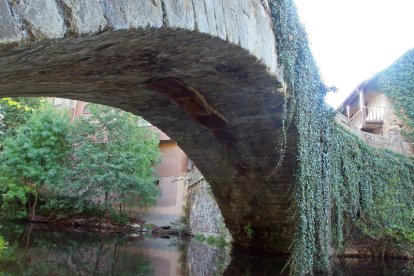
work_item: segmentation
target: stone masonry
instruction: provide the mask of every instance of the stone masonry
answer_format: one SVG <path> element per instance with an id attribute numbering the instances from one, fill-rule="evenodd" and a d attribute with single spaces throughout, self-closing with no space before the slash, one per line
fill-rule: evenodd
<path id="1" fill-rule="evenodd" d="M 212 193 L 210 186 L 198 170 L 195 168 L 190 172 L 190 177 L 187 194 L 187 202 L 189 210 L 189 227 L 192 234 L 196 235 L 200 234 L 206 236 L 223 237 L 226 241 L 231 241 L 231 236 L 225 225 L 224 219 Z"/>
<path id="2" fill-rule="evenodd" d="M 235 243 L 270 250 L 287 252 L 293 228 L 288 219 L 288 194 L 292 184 L 292 164 L 290 156 L 276 174 L 273 168 L 278 160 L 277 142 L 281 134 L 281 119 L 283 98 L 281 73 L 277 66 L 277 56 L 271 18 L 267 0 L 153 0 L 149 1 L 119 0 L 88 1 L 84 0 L 0 0 L 0 96 L 48 96 L 74 99 L 114 106 L 141 116 L 162 130 L 175 141 L 195 163 L 211 186 L 211 190 L 223 215 L 227 227 L 232 234 Z M 254 235 L 249 239 L 244 228 L 251 225 Z M 290 136 L 289 143 L 293 145 L 295 139 Z"/>
<path id="3" fill-rule="evenodd" d="M 288 134 L 287 154 L 283 165 L 275 170 L 279 157 L 278 142 L 282 134 L 283 97 L 281 71 L 278 67 L 275 40 L 268 2 L 264 0 L 101 0 L 97 1 L 77 0 L 0 0 L 0 97 L 13 96 L 45 96 L 66 98 L 109 105 L 120 108 L 141 116 L 163 131 L 180 146 L 195 163 L 208 182 L 235 243 L 288 254 L 294 227 L 289 218 L 289 193 L 292 188 L 295 160 L 292 155 L 296 137 Z M 253 234 L 248 236 L 245 229 L 249 224 Z"/>

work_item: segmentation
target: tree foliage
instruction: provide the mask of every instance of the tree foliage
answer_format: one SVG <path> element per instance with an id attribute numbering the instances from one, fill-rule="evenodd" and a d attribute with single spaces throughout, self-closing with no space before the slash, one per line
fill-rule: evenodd
<path id="1" fill-rule="evenodd" d="M 28 207 L 31 219 L 35 219 L 37 206 L 41 203 L 43 212 L 57 213 L 61 212 L 80 213 L 86 210 L 95 210 L 95 203 L 101 202 L 109 211 L 109 207 L 116 206 L 121 213 L 125 213 L 125 206 L 131 203 L 138 203 L 141 207 L 154 204 L 159 193 L 153 166 L 159 158 L 158 141 L 144 125 L 148 125 L 140 118 L 120 110 L 98 105 L 90 105 L 91 116 L 78 119 L 74 125 L 70 124 L 68 114 L 43 104 L 39 109 L 34 109 L 37 102 L 24 99 L 3 99 L 10 108 L 5 117 L 10 130 L 3 144 L 4 148 L 0 153 L 0 186 L 2 215 L 11 218 L 23 218 L 27 216 L 27 209 L 21 209 L 22 205 Z M 39 203 L 40 192 L 44 186 L 50 191 L 43 194 L 44 199 Z M 30 103 L 32 107 L 26 106 L 22 103 Z M 54 214 L 60 216 L 66 214 Z"/>
<path id="2" fill-rule="evenodd" d="M 7 191 L 3 195 L 3 202 L 11 202 L 14 197 L 24 204 L 29 200 L 23 196 L 29 191 L 33 194 L 34 200 L 28 204 L 29 206 L 31 219 L 35 219 L 36 209 L 41 188 L 45 185 L 49 185 L 58 181 L 61 175 L 61 170 L 68 157 L 68 143 L 66 138 L 69 127 L 69 117 L 61 112 L 46 105 L 43 109 L 34 111 L 32 116 L 27 119 L 26 123 L 18 127 L 15 135 L 7 138 L 4 143 L 4 149 L 0 153 L 2 185 L 2 189 Z"/>
<path id="3" fill-rule="evenodd" d="M 45 99 L 41 98 L 15 97 L 17 98 L 0 98 L 0 141 L 3 141 L 7 135 L 14 135 L 14 129 L 21 125 L 25 123 L 26 121 L 31 115 L 33 111 L 40 108 Z"/>
<path id="4" fill-rule="evenodd" d="M 116 206 L 120 213 L 124 213 L 127 205 L 134 202 L 142 206 L 147 206 L 155 203 L 159 191 L 155 183 L 157 179 L 154 170 L 154 165 L 157 161 L 159 156 L 157 138 L 143 125 L 144 121 L 140 118 L 124 111 L 104 106 L 89 104 L 90 116 L 76 120 L 69 136 L 69 140 L 72 148 L 63 183 L 57 189 L 89 201 L 101 202 L 106 208 Z"/>

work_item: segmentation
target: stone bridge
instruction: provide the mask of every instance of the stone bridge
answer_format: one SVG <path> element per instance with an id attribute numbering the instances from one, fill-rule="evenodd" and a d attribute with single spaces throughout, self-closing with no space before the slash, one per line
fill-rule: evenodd
<path id="1" fill-rule="evenodd" d="M 124 0 L 0 0 L 0 96 L 48 96 L 69 98 L 109 105 L 140 115 L 172 137 L 196 164 L 210 184 L 229 229 L 236 243 L 287 253 L 293 230 L 292 224 L 288 219 L 288 192 L 292 185 L 292 159 L 288 157 L 276 174 L 271 174 L 279 158 L 276 149 L 281 132 L 281 118 L 283 99 L 282 79 L 277 63 L 275 40 L 268 2 L 264 0 L 150 0 L 146 1 Z M 253 231 L 253 237 L 249 238 L 246 231 L 249 226 Z"/>

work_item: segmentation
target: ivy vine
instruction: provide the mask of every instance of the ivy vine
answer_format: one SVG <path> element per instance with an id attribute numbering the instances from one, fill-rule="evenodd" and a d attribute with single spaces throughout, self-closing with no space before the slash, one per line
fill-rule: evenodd
<path id="1" fill-rule="evenodd" d="M 295 181 L 293 196 L 293 218 L 296 224 L 296 229 L 292 245 L 292 253 L 289 263 L 291 274 L 304 274 L 327 270 L 329 263 L 329 252 L 332 247 L 340 251 L 344 242 L 344 227 L 364 215 L 376 199 L 387 191 L 390 179 L 397 179 L 401 191 L 399 200 L 408 208 L 413 208 L 413 165 L 412 160 L 393 152 L 374 149 L 365 144 L 358 137 L 334 123 L 334 112 L 325 105 L 324 97 L 329 89 L 323 82 L 310 50 L 306 33 L 298 17 L 293 0 L 269 0 L 276 38 L 279 67 L 282 69 L 287 88 L 287 92 L 283 122 L 286 127 L 285 134 L 296 138 L 296 156 Z"/>
<path id="2" fill-rule="evenodd" d="M 414 142 L 414 49 L 411 49 L 396 61 L 389 67 L 378 74 L 375 79 L 376 81 L 376 88 L 387 95 L 393 102 L 397 115 L 401 118 L 404 123 L 405 129 L 403 133 L 413 144 Z"/>

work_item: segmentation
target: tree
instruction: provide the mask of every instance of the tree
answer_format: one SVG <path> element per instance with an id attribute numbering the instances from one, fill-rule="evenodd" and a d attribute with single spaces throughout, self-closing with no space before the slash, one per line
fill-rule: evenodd
<path id="1" fill-rule="evenodd" d="M 69 137 L 72 146 L 71 155 L 64 180 L 58 188 L 71 195 L 75 195 L 84 200 L 98 202 L 103 201 L 103 205 L 108 212 L 112 206 L 117 206 L 120 214 L 124 214 L 126 204 L 134 202 L 137 198 L 139 205 L 144 206 L 154 204 L 159 193 L 159 188 L 155 185 L 156 179 L 154 171 L 154 165 L 159 158 L 158 141 L 147 127 L 143 127 L 143 119 L 121 110 L 99 105 L 89 104 L 90 115 L 76 120 Z"/>
<path id="2" fill-rule="evenodd" d="M 27 200 L 30 213 L 30 219 L 35 219 L 40 190 L 45 185 L 49 185 L 58 181 L 60 177 L 62 169 L 68 157 L 68 143 L 66 139 L 70 124 L 68 116 L 60 111 L 52 108 L 51 106 L 45 106 L 44 108 L 34 111 L 31 117 L 23 124 L 15 130 L 15 135 L 7 137 L 4 143 L 3 151 L 0 152 L 0 174 L 2 178 L 1 184 L 8 192 L 13 191 L 7 187 L 13 187 L 16 191 L 16 196 L 20 201 L 26 202 L 21 193 L 24 187 L 29 187 L 30 191 L 33 196 L 33 200 Z M 3 194 L 3 201 L 6 199 L 10 200 L 11 194 Z M 16 186 L 23 188 L 19 190 Z"/>
<path id="3" fill-rule="evenodd" d="M 14 130 L 19 126 L 25 123 L 27 119 L 31 116 L 33 111 L 40 108 L 44 100 L 43 98 L 29 97 L 17 97 L 15 98 L 0 98 L 0 141 L 4 140 L 6 136 L 10 135 L 14 135 Z M 0 144 L 1 147 L 1 141 Z"/>

